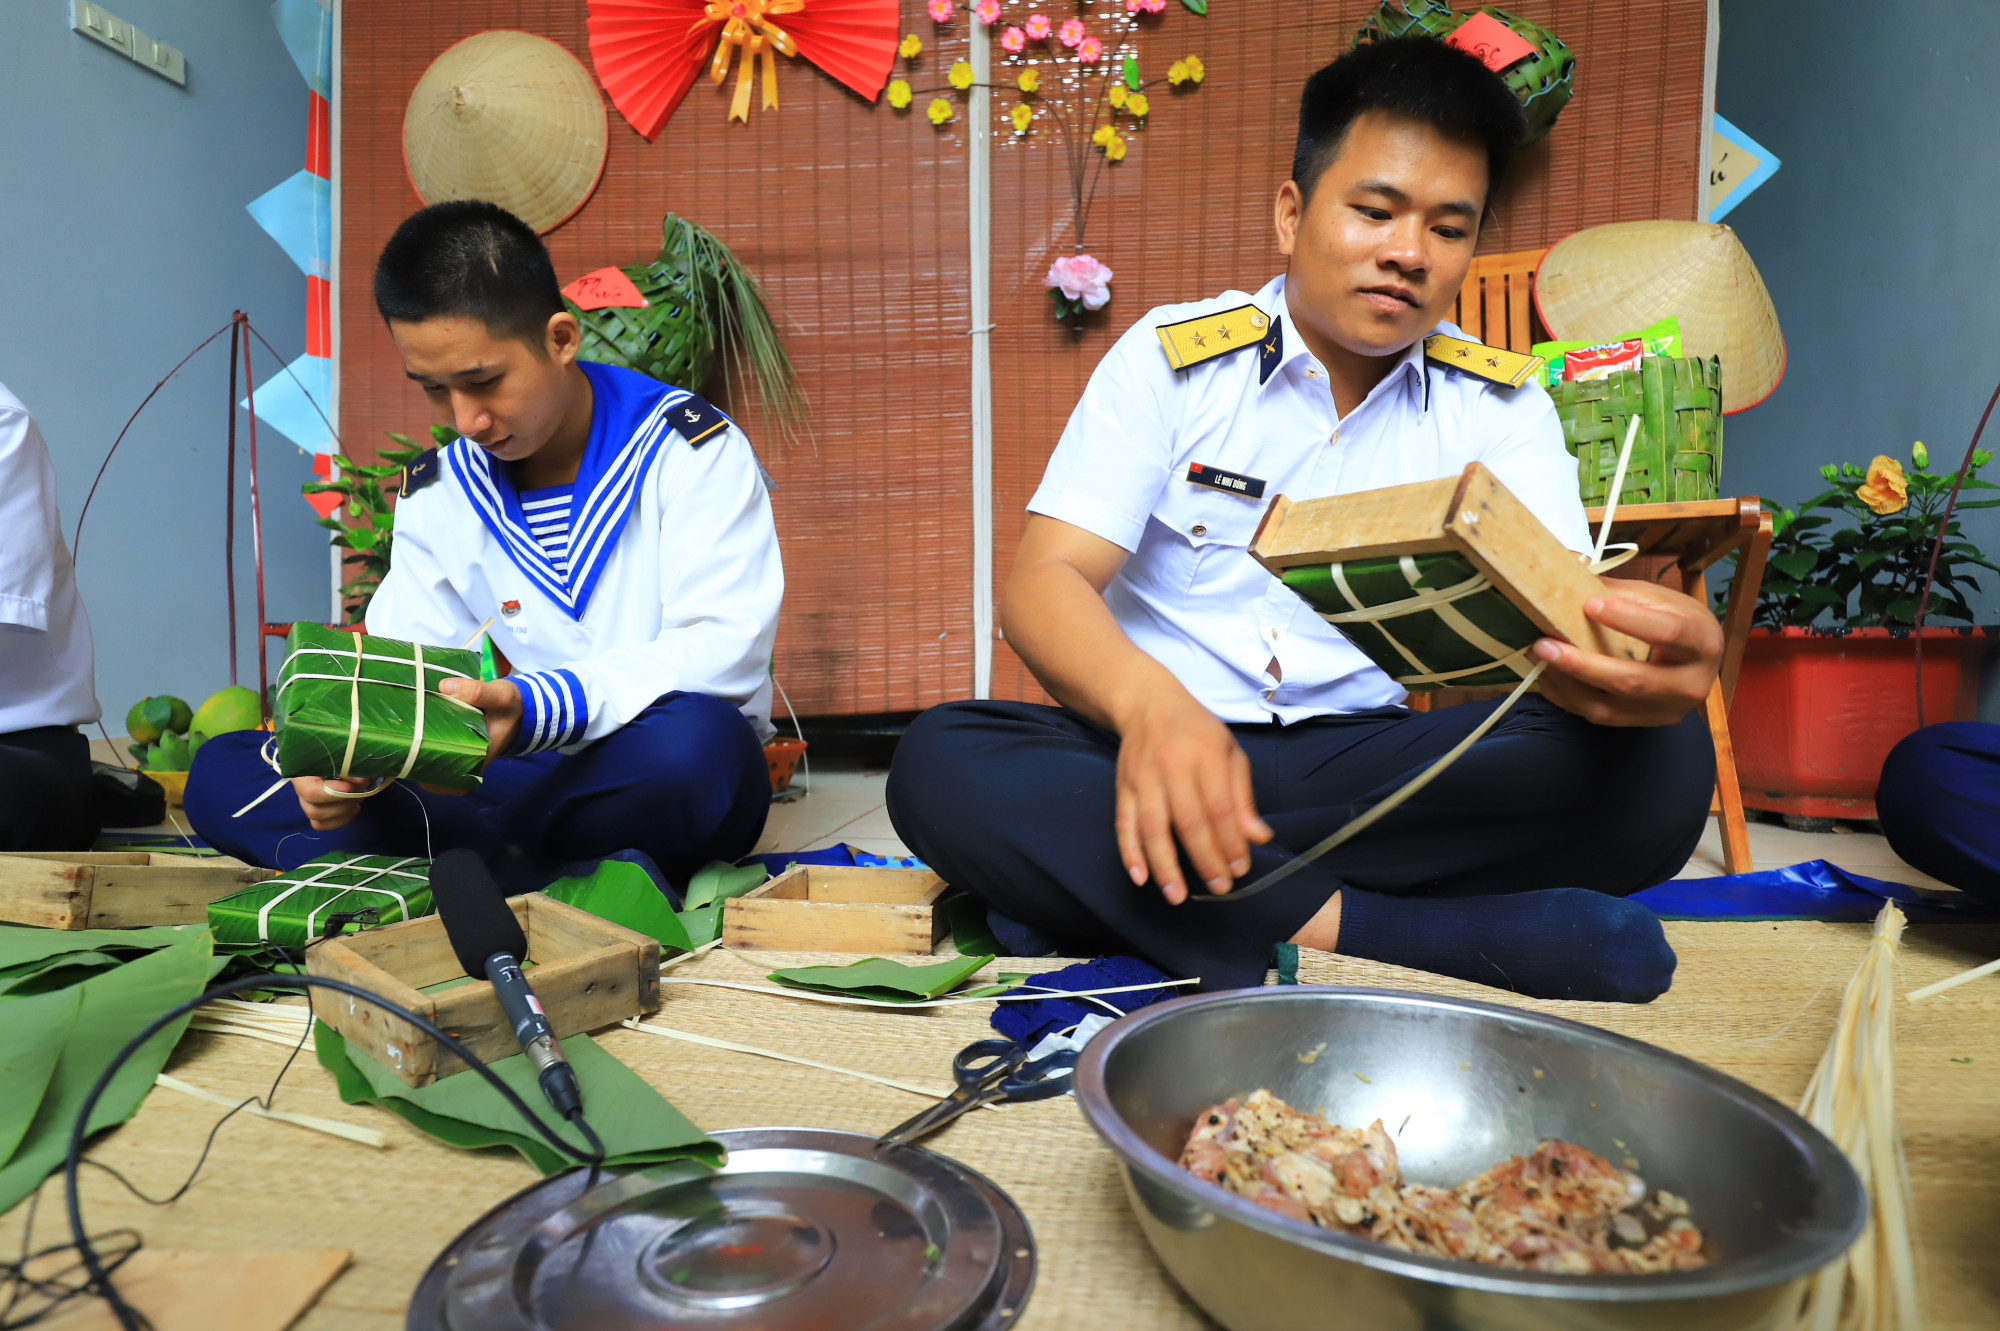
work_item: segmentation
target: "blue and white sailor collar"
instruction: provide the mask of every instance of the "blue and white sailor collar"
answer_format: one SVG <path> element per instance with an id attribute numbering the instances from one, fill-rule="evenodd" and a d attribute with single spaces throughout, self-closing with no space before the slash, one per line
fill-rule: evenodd
<path id="1" fill-rule="evenodd" d="M 578 362 L 591 381 L 593 399 L 591 427 L 572 492 L 567 576 L 558 571 L 529 529 L 512 465 L 498 461 L 463 436 L 445 449 L 450 468 L 485 525 L 523 574 L 574 619 L 581 620 L 612 550 L 626 526 L 656 455 L 677 422 L 670 413 L 695 395 L 632 372 L 586 362 Z"/>

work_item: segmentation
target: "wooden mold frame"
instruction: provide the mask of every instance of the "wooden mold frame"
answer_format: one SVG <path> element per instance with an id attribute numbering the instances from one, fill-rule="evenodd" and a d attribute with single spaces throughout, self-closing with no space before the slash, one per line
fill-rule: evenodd
<path id="1" fill-rule="evenodd" d="M 206 923 L 208 903 L 277 876 L 276 871 L 251 867 L 240 860 L 132 851 L 128 852 L 35 853 L 0 853 L 0 922 L 64 930 Z"/>
<path id="2" fill-rule="evenodd" d="M 944 911 L 938 907 L 948 885 L 932 870 L 797 865 L 752 892 L 729 900 L 724 907 L 723 945 L 734 948 L 855 953 L 869 955 L 929 955 L 949 930 Z"/>
<path id="3" fill-rule="evenodd" d="M 538 893 L 508 901 L 528 939 L 528 978 L 559 1040 L 656 1010 L 659 1005 L 659 943 L 655 940 Z M 484 1063 L 522 1052 L 489 982 L 482 979 L 429 993 L 422 989 L 464 976 L 439 917 L 427 916 L 333 939 L 315 946 L 307 953 L 307 973 L 358 985 L 424 1017 L 459 1040 Z M 324 995 L 316 1006 L 319 1017 L 414 1088 L 466 1070 L 467 1065 L 418 1028 L 350 995 Z"/>
<path id="4" fill-rule="evenodd" d="M 1459 552 L 1541 630 L 1586 650 L 1623 659 L 1644 660 L 1648 645 L 1588 619 L 1583 608 L 1588 599 L 1605 593 L 1606 584 L 1577 553 L 1568 549 L 1481 463 L 1470 463 L 1459 476 L 1320 499 L 1294 501 L 1281 494 L 1271 502 L 1250 544 L 1250 554 L 1275 575 L 1291 567 L 1414 554 Z"/>

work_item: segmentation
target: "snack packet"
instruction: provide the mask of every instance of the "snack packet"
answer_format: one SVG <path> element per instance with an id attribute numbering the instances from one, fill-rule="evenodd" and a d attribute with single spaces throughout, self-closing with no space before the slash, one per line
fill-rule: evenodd
<path id="1" fill-rule="evenodd" d="M 1567 379 L 1572 380 L 1602 378 L 1623 369 L 1637 369 L 1640 358 L 1647 355 L 1679 357 L 1684 354 L 1677 316 L 1670 315 L 1639 331 L 1608 340 L 1553 341 L 1536 344 L 1530 352 L 1547 362 L 1547 383 L 1552 386 Z M 1570 353 L 1589 353 L 1579 357 L 1572 371 Z M 1635 354 L 1631 348 L 1636 343 L 1639 347 Z"/>

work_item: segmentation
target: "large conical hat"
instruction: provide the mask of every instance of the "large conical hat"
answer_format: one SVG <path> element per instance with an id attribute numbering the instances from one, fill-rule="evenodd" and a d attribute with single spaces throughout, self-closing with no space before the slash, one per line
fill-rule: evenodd
<path id="1" fill-rule="evenodd" d="M 577 211 L 592 193 L 604 167 L 608 119 L 596 85 L 580 62 L 556 42 L 526 32 L 495 30 L 466 37 L 439 55 L 420 78 L 406 107 L 403 134 L 405 164 L 413 187 L 427 204 L 460 199 L 490 200 L 514 213 L 539 232 L 551 230 Z"/>
<path id="2" fill-rule="evenodd" d="M 1564 341 L 1611 339 L 1672 315 L 1679 320 L 1685 356 L 1721 358 L 1724 413 L 1743 411 L 1768 397 L 1783 376 L 1786 354 L 1778 319 L 1761 277 L 1731 227 L 1682 221 L 1641 221 L 1603 225 L 1572 234 L 1549 250 L 1538 267 L 1534 291 L 1538 312 L 1553 337 Z"/>

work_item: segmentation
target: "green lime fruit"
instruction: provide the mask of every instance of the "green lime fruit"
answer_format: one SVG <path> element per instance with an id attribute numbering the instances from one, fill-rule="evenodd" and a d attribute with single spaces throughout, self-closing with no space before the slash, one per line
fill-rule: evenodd
<path id="1" fill-rule="evenodd" d="M 207 699 L 193 715 L 190 730 L 200 732 L 205 738 L 236 731 L 258 729 L 262 721 L 262 713 L 256 691 L 241 686 L 231 685 L 220 690 Z"/>
<path id="2" fill-rule="evenodd" d="M 156 741 L 160 737 L 161 729 L 148 718 L 146 711 L 147 699 L 134 704 L 128 712 L 126 720 L 127 733 L 135 743 L 134 747 L 138 748 Z"/>

